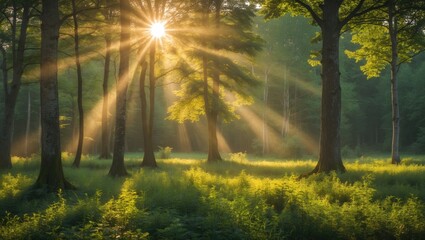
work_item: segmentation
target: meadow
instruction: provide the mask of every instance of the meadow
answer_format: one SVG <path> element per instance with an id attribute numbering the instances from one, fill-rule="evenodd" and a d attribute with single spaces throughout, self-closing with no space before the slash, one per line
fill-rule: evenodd
<path id="1" fill-rule="evenodd" d="M 28 190 L 35 181 L 38 173 L 39 158 L 35 156 L 29 159 L 14 157 L 12 170 L 0 173 L 0 239 L 424 239 L 425 233 L 425 156 L 404 157 L 402 165 L 392 166 L 388 157 L 376 156 L 345 159 L 346 173 L 321 174 L 298 180 L 299 175 L 313 169 L 317 160 L 311 159 L 289 160 L 248 156 L 243 153 L 229 154 L 223 162 L 212 164 L 206 163 L 204 154 L 172 154 L 170 159 L 158 159 L 159 169 L 140 169 L 141 153 L 126 154 L 126 165 L 131 176 L 114 179 L 107 176 L 111 160 L 98 160 L 95 156 L 84 156 L 79 169 L 71 167 L 72 157 L 64 153 L 64 169 L 66 177 L 78 190 L 47 194 L 43 192 L 35 193 Z"/>

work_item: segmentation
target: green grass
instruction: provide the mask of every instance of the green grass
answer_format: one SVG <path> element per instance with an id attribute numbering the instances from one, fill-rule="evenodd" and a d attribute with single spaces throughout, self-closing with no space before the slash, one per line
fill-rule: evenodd
<path id="1" fill-rule="evenodd" d="M 56 194 L 49 194 L 40 199 L 29 199 L 26 190 L 34 183 L 38 173 L 39 160 L 36 155 L 31 159 L 13 158 L 14 168 L 8 172 L 0 173 L 0 239 L 422 239 L 425 233 L 425 157 L 419 156 L 405 158 L 402 165 L 396 166 L 390 165 L 390 159 L 377 156 L 345 160 L 346 174 L 315 175 L 306 179 L 296 180 L 299 175 L 315 167 L 316 160 L 286 160 L 246 156 L 242 153 L 226 155 L 227 161 L 213 164 L 205 163 L 205 154 L 184 154 L 172 153 L 171 158 L 158 160 L 160 168 L 155 170 L 138 168 L 142 157 L 139 153 L 128 153 L 125 159 L 131 177 L 114 179 L 106 176 L 112 160 L 100 160 L 95 157 L 84 156 L 79 170 L 71 167 L 72 157 L 65 154 L 64 169 L 67 179 L 79 189 Z"/>

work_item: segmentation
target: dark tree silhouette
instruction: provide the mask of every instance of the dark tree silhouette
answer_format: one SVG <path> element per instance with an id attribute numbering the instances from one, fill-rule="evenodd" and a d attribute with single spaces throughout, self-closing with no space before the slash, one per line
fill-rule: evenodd
<path id="1" fill-rule="evenodd" d="M 120 0 L 120 23 L 121 27 L 120 40 L 120 51 L 119 76 L 116 91 L 117 91 L 116 98 L 116 110 L 115 133 L 113 160 L 109 173 L 110 176 L 115 177 L 125 176 L 128 175 L 124 163 L 125 141 L 126 119 L 126 97 L 128 85 L 129 73 L 129 60 L 131 47 L 130 44 L 130 21 L 129 10 L 130 4 L 129 0 Z"/>
<path id="2" fill-rule="evenodd" d="M 59 31 L 59 16 L 58 1 L 54 0 L 42 0 L 41 29 L 41 62 L 40 89 L 41 111 L 41 164 L 39 176 L 35 184 L 35 188 L 46 188 L 50 191 L 54 191 L 68 189 L 73 187 L 70 183 L 65 180 L 62 166 L 61 155 L 59 115 L 58 88 L 57 74 L 58 70 L 57 62 Z"/>

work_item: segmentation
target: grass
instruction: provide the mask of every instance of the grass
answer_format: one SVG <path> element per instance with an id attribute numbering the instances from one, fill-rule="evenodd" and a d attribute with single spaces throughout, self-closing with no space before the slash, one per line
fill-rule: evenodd
<path id="1" fill-rule="evenodd" d="M 137 153 L 126 154 L 126 166 L 131 174 L 129 178 L 113 179 L 107 176 L 111 161 L 88 156 L 83 157 L 80 170 L 71 167 L 72 157 L 64 154 L 64 169 L 67 179 L 77 186 L 79 190 L 47 195 L 41 199 L 27 199 L 25 191 L 37 178 L 39 161 L 35 155 L 32 159 L 13 158 L 14 169 L 0 174 L 0 239 L 422 239 L 425 233 L 425 157 L 419 156 L 405 158 L 402 165 L 396 166 L 390 165 L 390 159 L 376 156 L 348 159 L 344 161 L 348 172 L 344 174 L 315 175 L 298 181 L 297 176 L 315 167 L 316 160 L 283 160 L 270 158 L 248 157 L 242 153 L 226 155 L 227 161 L 207 165 L 204 154 L 172 154 L 172 158 L 159 160 L 159 170 L 140 169 L 141 155 Z"/>

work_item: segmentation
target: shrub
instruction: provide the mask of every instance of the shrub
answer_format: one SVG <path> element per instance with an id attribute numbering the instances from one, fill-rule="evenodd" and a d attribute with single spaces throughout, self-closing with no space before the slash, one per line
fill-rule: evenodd
<path id="1" fill-rule="evenodd" d="M 172 148 L 168 146 L 165 147 L 159 146 L 159 152 L 158 150 L 159 158 L 162 159 L 169 159 L 171 156 Z"/>
<path id="2" fill-rule="evenodd" d="M 246 152 L 239 152 L 235 153 L 231 153 L 230 156 L 230 161 L 240 163 L 244 163 L 248 161 L 247 159 L 247 155 Z"/>

